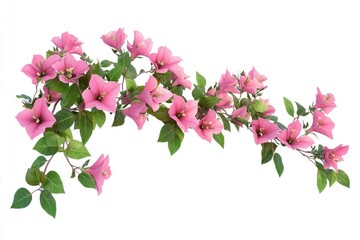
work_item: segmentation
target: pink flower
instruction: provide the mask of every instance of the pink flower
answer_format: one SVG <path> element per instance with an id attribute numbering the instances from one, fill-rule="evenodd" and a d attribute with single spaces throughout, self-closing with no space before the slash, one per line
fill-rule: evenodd
<path id="1" fill-rule="evenodd" d="M 266 104 L 267 105 L 267 109 L 263 112 L 264 116 L 267 116 L 273 114 L 275 112 L 275 108 L 271 105 L 269 104 L 269 100 L 267 99 L 265 100 L 260 98 L 260 101 Z"/>
<path id="2" fill-rule="evenodd" d="M 194 129 L 199 136 L 203 139 L 207 141 L 211 142 L 212 138 L 213 138 L 213 134 L 220 134 L 223 129 L 223 125 L 216 117 L 216 113 L 214 110 L 210 109 L 203 119 L 201 119 L 199 123 Z"/>
<path id="3" fill-rule="evenodd" d="M 84 75 L 87 70 L 88 72 L 89 68 L 85 61 L 80 60 L 78 61 L 70 54 L 66 53 L 64 57 L 59 61 L 52 65 L 55 70 L 60 74 L 59 76 L 59 80 L 65 83 L 75 83 L 77 79 Z"/>
<path id="4" fill-rule="evenodd" d="M 59 60 L 59 56 L 55 55 L 50 56 L 48 59 L 46 59 L 40 55 L 34 55 L 31 64 L 27 64 L 22 68 L 22 72 L 23 72 L 32 79 L 32 83 L 36 85 L 39 82 L 44 82 L 48 80 L 52 79 L 56 77 L 56 72 L 53 68 L 52 65 Z"/>
<path id="5" fill-rule="evenodd" d="M 137 31 L 134 31 L 134 40 L 132 46 L 128 41 L 127 44 L 127 48 L 131 54 L 131 58 L 134 59 L 138 56 L 144 56 L 149 57 L 151 49 L 153 44 L 151 39 L 149 38 L 144 40 L 144 38 L 141 32 Z"/>
<path id="6" fill-rule="evenodd" d="M 120 89 L 120 83 L 114 82 L 115 81 L 110 81 L 106 83 L 104 79 L 99 75 L 93 74 L 90 79 L 89 84 L 90 89 L 85 90 L 82 94 L 85 103 L 85 107 L 88 108 L 96 107 L 97 109 L 111 112 L 115 112 L 116 108 L 116 97 L 119 93 Z"/>
<path id="7" fill-rule="evenodd" d="M 82 47 L 81 49 L 82 42 L 78 41 L 77 37 L 74 36 L 74 35 L 67 33 L 69 32 L 65 32 L 60 36 L 62 37 L 56 37 L 52 38 L 52 42 L 63 51 L 70 54 L 74 53 L 77 54 L 82 55 Z"/>
<path id="8" fill-rule="evenodd" d="M 108 154 L 104 159 L 104 155 L 102 154 L 96 162 L 90 167 L 85 171 L 90 174 L 94 179 L 95 180 L 96 188 L 99 196 L 102 192 L 102 187 L 104 183 L 104 180 L 108 179 L 111 175 L 111 171 L 109 165 L 109 158 Z"/>
<path id="9" fill-rule="evenodd" d="M 25 109 L 19 113 L 17 114 L 16 118 L 22 127 L 25 127 L 27 134 L 31 137 L 29 138 L 33 139 L 44 132 L 46 128 L 51 127 L 56 121 L 55 117 L 53 115 L 49 110 L 45 100 L 44 98 L 40 98 L 36 100 L 32 109 Z"/>
<path id="10" fill-rule="evenodd" d="M 243 125 L 243 123 L 242 123 L 235 118 L 240 118 L 245 120 L 248 121 L 250 117 L 250 115 L 247 111 L 247 110 L 246 106 L 242 106 L 242 107 L 235 110 L 231 115 L 232 118 L 234 123 L 240 126 L 241 128 Z"/>
<path id="11" fill-rule="evenodd" d="M 127 37 L 127 36 L 124 32 L 124 28 L 120 28 L 116 31 L 111 31 L 101 37 L 104 43 L 113 48 L 119 51 L 120 51 Z"/>
<path id="12" fill-rule="evenodd" d="M 329 113 L 336 107 L 334 95 L 330 93 L 329 93 L 325 95 L 322 94 L 319 88 L 317 88 L 316 102 L 314 107 L 322 110 L 327 114 Z"/>
<path id="13" fill-rule="evenodd" d="M 61 94 L 59 92 L 52 90 L 51 90 L 46 86 L 44 86 L 43 89 L 44 93 L 43 94 L 43 98 L 45 98 L 46 102 L 49 104 L 53 103 L 57 101 L 61 98 Z"/>
<path id="14" fill-rule="evenodd" d="M 168 90 L 163 88 L 164 87 L 157 86 L 158 83 L 154 76 L 150 76 L 148 80 L 145 85 L 145 87 L 141 93 L 138 96 L 139 99 L 146 103 L 152 108 L 154 112 L 158 110 L 161 103 L 166 101 L 172 97 L 172 93 Z"/>
<path id="15" fill-rule="evenodd" d="M 313 116 L 313 121 L 312 125 L 309 129 L 308 131 L 311 132 L 317 132 L 322 134 L 332 139 L 333 138 L 332 131 L 332 130 L 335 126 L 335 125 L 330 118 L 326 116 L 323 112 L 316 110 L 315 109 Z"/>
<path id="16" fill-rule="evenodd" d="M 147 110 L 146 104 L 142 102 L 137 102 L 139 103 L 134 103 L 128 108 L 124 110 L 124 114 L 128 116 L 134 120 L 139 130 L 142 129 L 143 126 L 146 120 L 146 118 L 145 114 Z"/>
<path id="17" fill-rule="evenodd" d="M 266 80 L 266 77 L 262 75 L 259 74 L 254 67 L 253 67 L 251 71 L 249 72 L 248 76 L 241 76 L 240 79 L 240 84 L 242 91 L 249 92 L 247 93 L 255 94 L 257 93 L 257 89 L 260 89 L 264 87 L 263 83 L 262 82 Z"/>
<path id="18" fill-rule="evenodd" d="M 209 88 L 206 94 L 208 96 L 215 96 L 216 94 L 216 89 L 212 87 L 210 88 Z"/>
<path id="19" fill-rule="evenodd" d="M 299 137 L 298 137 L 302 129 L 302 128 L 301 124 L 299 120 L 296 120 L 288 125 L 288 127 L 289 128 L 282 130 L 278 137 L 280 141 L 288 147 L 292 149 L 304 148 L 304 149 L 314 144 L 314 142 L 309 136 L 303 135 Z"/>
<path id="20" fill-rule="evenodd" d="M 182 60 L 180 57 L 172 56 L 172 52 L 166 47 L 159 47 L 158 49 L 158 53 L 154 53 L 150 54 L 150 60 L 155 67 L 157 73 L 165 73 L 170 70 L 175 66 Z"/>
<path id="21" fill-rule="evenodd" d="M 233 107 L 232 103 L 233 105 L 233 98 L 226 92 L 219 92 L 216 97 L 221 99 L 216 105 L 217 108 L 223 109 L 227 108 L 231 108 Z"/>
<path id="22" fill-rule="evenodd" d="M 236 78 L 232 75 L 230 73 L 227 69 L 226 72 L 226 73 L 222 75 L 219 84 L 219 90 L 222 94 L 222 92 L 226 93 L 230 92 L 235 93 L 239 93 L 238 89 L 236 87 L 238 86 L 238 82 Z"/>
<path id="23" fill-rule="evenodd" d="M 188 81 L 189 76 L 185 74 L 184 70 L 181 66 L 177 65 L 175 65 L 171 68 L 172 76 L 175 80 L 172 84 L 173 86 L 177 86 L 179 85 L 189 89 L 191 89 L 192 85 L 192 83 L 189 79 Z"/>
<path id="24" fill-rule="evenodd" d="M 339 161 L 343 161 L 343 160 L 342 156 L 348 153 L 349 146 L 344 146 L 340 145 L 333 149 L 330 149 L 326 147 L 325 147 L 323 151 L 324 163 L 324 168 L 327 169 L 331 167 L 333 167 L 337 173 L 338 170 L 337 165 L 337 164 Z"/>
<path id="25" fill-rule="evenodd" d="M 260 118 L 257 120 L 253 120 L 252 123 L 252 129 L 255 143 L 258 144 L 264 143 L 276 138 L 280 130 L 280 129 L 277 124 L 270 122 L 268 119 L 264 119 Z"/>
<path id="26" fill-rule="evenodd" d="M 194 127 L 198 125 L 198 121 L 196 117 L 196 115 L 198 110 L 198 106 L 196 101 L 194 100 L 190 100 L 186 102 L 185 101 L 182 96 L 174 95 L 173 102 L 169 109 L 168 113 L 171 118 L 176 121 L 177 125 L 184 131 L 187 132 L 190 127 L 194 128 Z"/>

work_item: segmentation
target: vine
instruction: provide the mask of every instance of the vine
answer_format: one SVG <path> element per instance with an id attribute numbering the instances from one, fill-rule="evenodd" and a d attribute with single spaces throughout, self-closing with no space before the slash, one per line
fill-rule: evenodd
<path id="1" fill-rule="evenodd" d="M 287 126 L 281 123 L 268 99 L 261 98 L 266 88 L 266 77 L 253 68 L 247 73 L 232 74 L 227 70 L 214 85 L 208 87 L 205 77 L 197 72 L 196 83 L 192 84 L 180 64 L 181 58 L 173 55 L 167 47 L 159 47 L 157 52 L 151 52 L 153 44 L 151 38 L 145 39 L 139 31 L 134 31 L 134 41 L 124 46 L 127 36 L 122 28 L 101 36 L 104 43 L 110 46 L 115 56 L 113 60 L 93 61 L 82 49 L 82 43 L 73 35 L 67 32 L 51 40 L 56 46 L 46 52 L 46 56 L 34 55 L 31 63 L 24 66 L 21 70 L 31 79 L 35 90 L 32 98 L 24 94 L 16 96 L 21 99 L 24 109 L 16 117 L 31 139 L 38 138 L 33 150 L 40 153 L 26 173 L 26 183 L 36 188 L 31 192 L 26 188 L 19 188 L 15 194 L 11 208 L 25 208 L 31 203 L 33 194 L 40 191 L 40 202 L 43 209 L 51 216 L 56 217 L 56 202 L 53 194 L 64 193 L 64 187 L 60 175 L 55 171 L 47 171 L 55 154 L 63 155 L 71 170 L 71 179 L 76 177 L 85 188 L 94 188 L 101 194 L 104 181 L 110 177 L 109 156 L 102 155 L 89 167 L 90 159 L 77 166 L 79 160 L 91 157 L 86 145 L 96 127 L 101 128 L 110 116 L 114 127 L 123 125 L 127 117 L 132 119 L 140 130 L 151 116 L 163 123 L 157 142 L 167 143 L 171 156 L 178 151 L 184 138 L 186 132 L 195 130 L 198 136 L 208 142 L 215 141 L 223 148 L 225 143 L 223 132 L 243 128 L 252 132 L 255 144 L 261 145 L 261 163 L 265 164 L 273 160 L 277 172 L 280 177 L 284 170 L 282 158 L 278 151 L 278 147 L 287 147 L 297 152 L 317 168 L 317 186 L 320 193 L 327 185 L 332 186 L 336 181 L 345 187 L 350 187 L 350 181 L 346 173 L 338 168 L 337 164 L 347 152 L 349 147 L 341 145 L 331 148 L 315 142 L 317 133 L 333 139 L 332 131 L 335 125 L 328 115 L 336 106 L 334 97 L 331 93 L 323 94 L 318 87 L 315 103 L 306 108 L 302 104 L 283 98 L 285 107 L 292 120 Z M 135 62 L 141 58 L 146 59 L 148 67 L 140 70 L 135 67 Z M 79 131 L 80 139 L 74 139 L 72 131 Z M 145 84 L 140 84 L 139 77 L 147 79 Z M 187 91 L 191 91 L 192 99 L 185 97 Z M 309 115 L 312 122 L 307 121 Z"/>

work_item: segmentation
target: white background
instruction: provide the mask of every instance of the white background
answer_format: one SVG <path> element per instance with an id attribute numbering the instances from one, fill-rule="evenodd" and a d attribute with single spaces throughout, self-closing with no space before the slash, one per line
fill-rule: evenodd
<path id="1" fill-rule="evenodd" d="M 33 0 L 29 1 L 1 1 L 1 16 L 0 127 L 0 239 L 97 239 L 324 239 L 359 239 L 360 193 L 359 157 L 357 153 L 359 129 L 358 118 L 359 65 L 360 47 L 359 27 L 360 17 L 356 1 L 226 1 L 136 1 L 47 1 Z M 33 88 L 30 79 L 20 72 L 23 65 L 30 63 L 33 54 L 43 54 L 52 47 L 51 38 L 67 30 L 84 42 L 83 48 L 91 57 L 100 59 L 112 57 L 110 49 L 101 42 L 100 35 L 123 26 L 132 40 L 132 30 L 140 30 L 145 36 L 153 39 L 155 51 L 161 44 L 169 47 L 175 55 L 184 58 L 182 65 L 193 81 L 196 70 L 206 76 L 209 82 L 217 81 L 227 68 L 232 72 L 249 71 L 253 65 L 269 78 L 266 96 L 277 109 L 277 113 L 285 124 L 289 124 L 282 102 L 282 95 L 309 106 L 315 99 L 316 87 L 320 86 L 324 93 L 333 92 L 338 106 L 330 115 L 336 124 L 333 141 L 320 137 L 324 144 L 334 147 L 341 143 L 350 145 L 350 150 L 341 166 L 351 177 L 351 190 L 336 184 L 319 195 L 316 186 L 316 168 L 291 149 L 280 149 L 286 167 L 283 176 L 279 179 L 272 163 L 261 166 L 260 161 L 260 147 L 254 144 L 251 134 L 246 131 L 227 133 L 225 151 L 215 143 L 210 144 L 202 140 L 193 132 L 188 133 L 179 152 L 170 158 L 166 145 L 156 142 L 161 125 L 152 118 L 140 132 L 130 119 L 121 128 L 110 128 L 110 117 L 104 128 L 96 131 L 88 144 L 94 162 L 101 153 L 109 154 L 113 176 L 105 183 L 102 194 L 98 197 L 95 191 L 82 188 L 76 179 L 70 179 L 70 169 L 60 157 L 52 165 L 61 174 L 65 187 L 66 195 L 56 195 L 58 211 L 55 221 L 41 209 L 36 193 L 30 206 L 23 210 L 10 210 L 14 192 L 20 187 L 27 186 L 24 177 L 27 168 L 38 155 L 32 148 L 34 144 L 14 117 L 21 109 L 21 103 L 14 96 L 21 93 L 33 94 Z"/>

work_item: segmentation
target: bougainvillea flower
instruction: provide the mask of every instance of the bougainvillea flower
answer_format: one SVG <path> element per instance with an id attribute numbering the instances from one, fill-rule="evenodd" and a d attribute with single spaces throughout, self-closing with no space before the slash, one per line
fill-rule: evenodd
<path id="1" fill-rule="evenodd" d="M 240 77 L 240 84 L 242 91 L 244 91 L 252 94 L 256 94 L 257 90 L 257 89 L 261 89 L 264 87 L 263 82 L 264 81 L 266 80 L 266 77 L 262 75 L 259 74 L 253 66 L 253 69 L 249 72 L 248 76 L 245 75 Z"/>
<path id="2" fill-rule="evenodd" d="M 302 128 L 301 124 L 299 120 L 296 120 L 288 125 L 287 129 L 282 130 L 279 135 L 278 137 L 280 141 L 288 147 L 292 149 L 296 149 L 301 148 L 305 149 L 309 147 L 314 144 L 314 141 L 309 136 L 305 135 L 303 135 L 299 137 L 300 131 L 301 133 Z"/>
<path id="3" fill-rule="evenodd" d="M 124 28 L 120 28 L 116 31 L 111 31 L 101 37 L 104 43 L 113 48 L 120 51 L 127 37 L 127 36 L 124 32 Z"/>
<path id="4" fill-rule="evenodd" d="M 232 121 L 232 122 L 240 126 L 241 128 L 243 125 L 243 123 L 242 123 L 238 120 L 235 118 L 240 118 L 245 120 L 248 121 L 250 117 L 250 115 L 247 111 L 246 105 L 241 107 L 233 111 L 232 115 L 231 113 Z"/>
<path id="5" fill-rule="evenodd" d="M 239 92 L 237 88 L 236 88 L 238 85 L 239 84 L 237 79 L 232 75 L 230 73 L 227 69 L 226 72 L 226 73 L 222 75 L 220 80 L 219 83 L 219 92 L 222 93 L 227 93 L 231 92 L 233 93 L 237 93 Z"/>
<path id="6" fill-rule="evenodd" d="M 270 106 L 269 101 L 267 98 L 266 100 L 264 99 L 259 98 L 261 99 L 259 100 L 267 105 L 267 109 L 263 112 L 264 116 L 267 116 L 273 114 L 275 112 L 275 108 L 271 105 Z"/>
<path id="7" fill-rule="evenodd" d="M 173 94 L 168 90 L 160 86 L 158 86 L 158 82 L 155 77 L 151 76 L 150 76 L 147 82 L 146 81 L 145 87 L 142 92 L 138 95 L 138 98 L 149 105 L 153 110 L 154 112 L 158 110 L 161 103 L 166 101 L 171 98 Z"/>
<path id="8" fill-rule="evenodd" d="M 147 118 L 146 119 L 146 115 L 145 115 L 148 108 L 147 108 L 145 103 L 141 102 L 136 102 L 138 103 L 134 103 L 128 108 L 123 111 L 126 116 L 128 116 L 134 120 L 139 130 L 142 129 L 143 125 L 144 125 Z"/>
<path id="9" fill-rule="evenodd" d="M 186 102 L 185 101 L 182 96 L 174 95 L 173 101 L 168 112 L 169 116 L 174 120 L 175 120 L 177 124 L 183 131 L 187 132 L 190 127 L 194 128 L 194 127 L 198 125 L 198 121 L 196 117 L 196 116 L 198 109 L 198 105 L 196 101 L 194 100 L 190 100 Z"/>
<path id="10" fill-rule="evenodd" d="M 131 43 L 127 42 L 127 48 L 131 54 L 131 58 L 134 59 L 138 56 L 144 56 L 149 57 L 153 44 L 151 39 L 149 38 L 144 40 L 144 38 L 141 32 L 137 31 L 134 31 L 134 39 L 133 44 L 129 44 Z"/>
<path id="11" fill-rule="evenodd" d="M 165 73 L 170 70 L 175 66 L 182 60 L 180 57 L 172 56 L 172 52 L 166 47 L 159 47 L 157 53 L 153 53 L 149 56 L 151 63 L 155 66 L 157 74 L 158 73 Z"/>
<path id="12" fill-rule="evenodd" d="M 52 40 L 53 43 L 64 52 L 71 54 L 73 53 L 77 54 L 82 55 L 82 47 L 81 49 L 82 42 L 78 41 L 77 37 L 74 36 L 74 35 L 67 33 L 69 32 L 65 32 L 60 36 L 62 37 L 53 37 Z"/>
<path id="13" fill-rule="evenodd" d="M 223 124 L 215 117 L 217 116 L 215 111 L 211 109 L 210 109 L 206 115 L 199 122 L 199 123 L 194 129 L 199 136 L 203 139 L 209 142 L 211 142 L 212 138 L 213 138 L 213 134 L 220 134 L 223 129 Z"/>
<path id="14" fill-rule="evenodd" d="M 310 127 L 308 131 L 311 132 L 317 132 L 322 134 L 332 139 L 333 138 L 332 131 L 332 130 L 335 126 L 334 122 L 322 112 L 321 111 L 315 110 L 313 114 L 313 122 L 311 127 Z"/>
<path id="15" fill-rule="evenodd" d="M 31 64 L 27 64 L 22 68 L 22 72 L 23 72 L 32 79 L 32 83 L 36 85 L 39 82 L 44 82 L 48 80 L 52 79 L 56 77 L 56 72 L 52 65 L 57 62 L 60 58 L 58 55 L 53 55 L 46 59 L 40 55 L 34 55 Z"/>
<path id="16" fill-rule="evenodd" d="M 337 164 L 339 161 L 343 161 L 343 160 L 342 156 L 348 153 L 349 146 L 342 146 L 342 144 L 340 145 L 333 149 L 328 149 L 330 148 L 325 147 L 323 151 L 324 163 L 324 168 L 327 169 L 331 167 L 333 167 L 335 171 L 338 171 Z"/>
<path id="17" fill-rule="evenodd" d="M 72 83 L 76 82 L 77 79 L 85 74 L 85 72 L 89 70 L 89 66 L 87 65 L 85 61 L 80 60 L 78 61 L 70 54 L 66 53 L 66 55 L 59 61 L 52 65 L 55 70 L 59 73 L 59 80 L 65 83 Z"/>
<path id="18" fill-rule="evenodd" d="M 115 81 L 110 81 L 106 83 L 104 79 L 99 75 L 93 74 L 90 79 L 89 84 L 90 89 L 85 90 L 82 94 L 85 104 L 85 108 L 90 108 L 95 107 L 100 110 L 104 110 L 110 112 L 115 112 L 116 108 L 116 101 L 117 101 L 116 97 L 119 93 L 120 89 L 120 83 L 114 82 Z"/>
<path id="19" fill-rule="evenodd" d="M 280 130 L 280 129 L 277 124 L 270 122 L 270 120 L 266 119 L 259 118 L 258 120 L 253 120 L 252 123 L 252 129 L 255 143 L 258 144 L 264 143 L 276 138 Z"/>
<path id="20" fill-rule="evenodd" d="M 102 187 L 104 183 L 104 180 L 108 179 L 111 175 L 111 171 L 109 165 L 109 156 L 104 157 L 103 153 L 99 158 L 92 166 L 85 170 L 88 173 L 94 178 L 96 187 L 99 196 L 102 192 Z"/>
<path id="21" fill-rule="evenodd" d="M 36 100 L 32 109 L 24 109 L 24 110 L 17 114 L 16 118 L 22 127 L 25 127 L 27 134 L 31 137 L 29 138 L 33 139 L 44 132 L 46 128 L 50 127 L 55 123 L 56 119 L 48 108 L 46 101 L 44 98 L 40 98 Z"/>
<path id="22" fill-rule="evenodd" d="M 232 96 L 231 96 L 226 92 L 220 92 L 215 96 L 220 99 L 221 99 L 216 105 L 217 108 L 224 109 L 229 108 L 233 108 L 233 100 Z"/>
<path id="23" fill-rule="evenodd" d="M 172 76 L 175 80 L 172 84 L 173 86 L 177 86 L 179 85 L 189 89 L 191 89 L 192 85 L 192 83 L 189 79 L 188 81 L 189 76 L 185 74 L 184 70 L 181 66 L 177 65 L 175 65 L 171 68 Z"/>
<path id="24" fill-rule="evenodd" d="M 319 88 L 317 88 L 316 102 L 314 107 L 322 110 L 327 114 L 331 112 L 336 106 L 335 102 L 335 98 L 333 94 L 329 93 L 325 95 L 322 94 Z"/>
<path id="25" fill-rule="evenodd" d="M 58 92 L 50 89 L 46 86 L 44 86 L 43 89 L 43 98 L 45 98 L 46 102 L 49 104 L 53 103 L 57 101 L 61 98 L 62 95 Z"/>

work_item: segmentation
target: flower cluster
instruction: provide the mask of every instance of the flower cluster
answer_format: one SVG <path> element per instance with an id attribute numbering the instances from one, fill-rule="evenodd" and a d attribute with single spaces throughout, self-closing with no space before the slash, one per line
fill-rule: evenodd
<path id="1" fill-rule="evenodd" d="M 275 109 L 268 100 L 262 98 L 266 85 L 267 77 L 261 74 L 253 67 L 248 73 L 231 74 L 227 69 L 216 84 L 207 87 L 207 81 L 200 73 L 196 73 L 196 83 L 192 84 L 180 64 L 182 60 L 163 45 L 154 52 L 152 40 L 143 36 L 139 31 L 134 31 L 133 42 L 128 41 L 124 28 L 102 35 L 101 40 L 110 47 L 115 55 L 115 59 L 95 62 L 82 50 L 82 43 L 73 35 L 67 32 L 51 40 L 55 45 L 52 50 L 48 50 L 45 57 L 41 55 L 34 55 L 31 63 L 24 66 L 22 70 L 30 79 L 35 88 L 35 92 L 32 98 L 24 94 L 16 96 L 22 99 L 24 109 L 15 117 L 32 140 L 39 137 L 33 149 L 40 153 L 26 173 L 26 183 L 37 188 L 31 192 L 25 188 L 18 189 L 15 194 L 12 208 L 23 208 L 29 205 L 35 192 L 40 192 L 40 202 L 43 209 L 52 216 L 56 216 L 56 202 L 52 194 L 65 193 L 62 181 L 57 171 L 48 171 L 48 167 L 56 154 L 63 155 L 70 168 L 72 178 L 76 177 L 84 187 L 95 188 L 99 195 L 102 191 L 104 180 L 110 178 L 109 156 L 101 155 L 93 165 L 88 168 L 89 159 L 79 166 L 73 164 L 72 159 L 83 159 L 91 156 L 86 145 L 96 127 L 101 128 L 109 116 L 113 117 L 112 127 L 123 125 L 126 117 L 132 118 L 139 130 L 143 128 L 148 119 L 152 117 L 164 123 L 159 135 L 158 141 L 167 143 L 171 156 L 179 149 L 184 138 L 184 132 L 195 131 L 199 137 L 209 142 L 214 140 L 223 148 L 225 142 L 223 131 L 244 128 L 252 132 L 255 144 L 261 145 L 261 160 L 263 164 L 273 160 L 279 177 L 283 174 L 284 167 L 282 159 L 277 149 L 280 145 L 298 152 L 317 167 L 317 185 L 321 193 L 329 181 L 329 187 L 336 181 L 349 188 L 349 179 L 345 172 L 338 168 L 338 163 L 348 151 L 348 146 L 341 145 L 332 148 L 315 143 L 314 135 L 321 134 L 332 139 L 334 124 L 327 115 L 336 107 L 334 97 L 331 93 L 324 95 L 317 89 L 316 102 L 307 108 L 296 101 L 296 113 L 293 102 L 284 97 L 285 107 L 292 120 L 287 127 L 281 123 L 275 114 Z M 148 61 L 148 68 L 137 70 L 136 63 L 140 57 Z M 141 75 L 148 79 L 143 85 L 136 79 Z M 72 131 L 79 131 L 81 139 L 74 139 Z M 184 92 L 191 89 L 192 99 L 186 98 Z M 312 116 L 310 125 L 307 116 Z"/>

